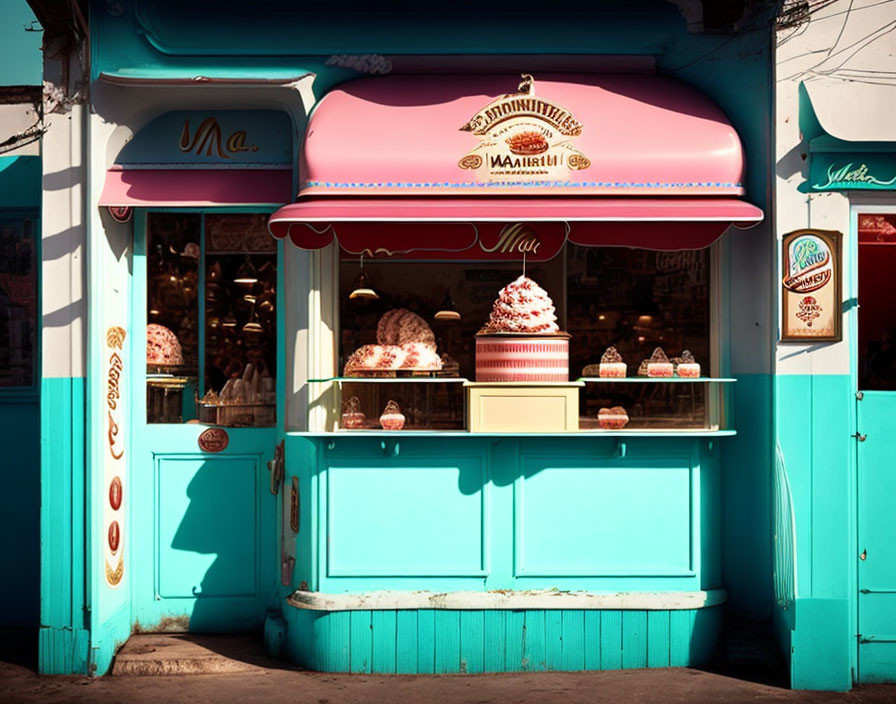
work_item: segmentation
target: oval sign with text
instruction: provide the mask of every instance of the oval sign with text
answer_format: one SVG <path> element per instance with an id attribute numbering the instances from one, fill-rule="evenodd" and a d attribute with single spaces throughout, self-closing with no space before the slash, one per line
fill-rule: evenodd
<path id="1" fill-rule="evenodd" d="M 198 439 L 198 444 L 201 450 L 205 452 L 215 453 L 223 451 L 229 445 L 229 436 L 226 430 L 222 428 L 213 427 L 209 428 L 202 432 Z"/>

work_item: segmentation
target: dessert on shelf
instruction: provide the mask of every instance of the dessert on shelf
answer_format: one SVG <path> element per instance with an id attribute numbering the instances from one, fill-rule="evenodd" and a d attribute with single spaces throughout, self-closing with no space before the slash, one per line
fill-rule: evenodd
<path id="1" fill-rule="evenodd" d="M 360 409 L 360 401 L 357 396 L 353 396 L 345 401 L 342 406 L 341 423 L 342 428 L 347 429 L 361 429 L 365 427 L 367 421 L 366 416 Z"/>
<path id="2" fill-rule="evenodd" d="M 603 354 L 599 366 L 599 376 L 607 378 L 624 378 L 627 373 L 627 365 L 625 364 L 621 355 L 614 346 L 609 346 Z"/>
<path id="3" fill-rule="evenodd" d="M 673 376 L 673 365 L 661 347 L 656 347 L 650 357 L 647 363 L 647 377 L 669 378 Z"/>
<path id="4" fill-rule="evenodd" d="M 405 417 L 401 412 L 398 403 L 391 399 L 387 404 L 383 412 L 380 417 L 380 423 L 383 429 L 388 430 L 400 430 L 404 427 L 405 421 Z"/>
<path id="5" fill-rule="evenodd" d="M 344 366 L 343 376 L 395 376 L 395 372 L 399 370 L 411 372 L 436 372 L 442 370 L 442 358 L 437 354 L 435 337 L 430 327 L 421 317 L 410 311 L 403 309 L 388 310 L 380 319 L 377 328 L 377 344 L 362 345 L 349 356 Z"/>
<path id="6" fill-rule="evenodd" d="M 688 378 L 700 378 L 701 370 L 700 364 L 696 362 L 692 353 L 688 350 L 684 350 L 681 354 L 679 363 L 677 365 L 676 370 L 679 377 Z"/>
<path id="7" fill-rule="evenodd" d="M 649 376 L 648 371 L 649 359 L 645 359 L 640 362 L 638 369 L 637 375 L 644 377 Z"/>
<path id="8" fill-rule="evenodd" d="M 157 324 L 148 324 L 147 329 L 147 341 L 146 360 L 148 364 L 164 366 L 175 366 L 185 364 L 181 346 L 175 334 L 167 327 Z"/>
<path id="9" fill-rule="evenodd" d="M 488 322 L 476 335 L 476 380 L 482 382 L 568 382 L 568 359 L 569 335 L 559 330 L 555 307 L 547 292 L 531 279 L 522 275 L 501 290 L 494 304 Z"/>
<path id="10" fill-rule="evenodd" d="M 625 427 L 629 421 L 629 416 L 623 407 L 619 406 L 601 408 L 598 413 L 598 422 L 601 429 L 619 430 Z"/>

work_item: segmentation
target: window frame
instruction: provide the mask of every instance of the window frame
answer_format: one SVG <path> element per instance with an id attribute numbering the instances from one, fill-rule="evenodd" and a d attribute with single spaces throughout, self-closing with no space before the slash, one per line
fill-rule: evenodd
<path id="1" fill-rule="evenodd" d="M 33 365 L 31 383 L 27 385 L 13 386 L 0 386 L 0 404 L 8 404 L 29 401 L 39 398 L 41 382 L 43 374 L 42 365 L 42 330 L 43 326 L 42 289 L 42 236 L 40 210 L 35 208 L 0 208 L 0 217 L 11 218 L 31 219 L 34 223 L 34 233 L 35 300 Z"/>

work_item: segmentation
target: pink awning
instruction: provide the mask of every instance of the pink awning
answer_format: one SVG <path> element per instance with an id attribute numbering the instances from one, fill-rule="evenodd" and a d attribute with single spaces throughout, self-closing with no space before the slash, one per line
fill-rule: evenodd
<path id="1" fill-rule="evenodd" d="M 99 206 L 137 207 L 162 206 L 187 207 L 241 205 L 264 205 L 277 206 L 292 200 L 292 169 L 142 169 L 114 167 L 108 170 L 103 190 L 99 200 Z"/>
<path id="2" fill-rule="evenodd" d="M 751 204 L 732 198 L 534 198 L 354 198 L 310 199 L 284 206 L 271 216 L 268 227 L 276 238 L 289 237 L 296 246 L 305 249 L 317 249 L 327 246 L 335 240 L 348 252 L 373 254 L 377 252 L 425 257 L 441 254 L 449 258 L 469 254 L 483 239 L 483 233 L 491 233 L 505 223 L 539 224 L 542 231 L 564 225 L 563 239 L 582 245 L 601 246 L 626 246 L 665 250 L 698 249 L 710 245 L 732 224 L 749 226 L 763 220 L 763 212 Z"/>
<path id="3" fill-rule="evenodd" d="M 301 155 L 299 196 L 516 195 L 742 196 L 744 157 L 739 136 L 721 109 L 700 92 L 682 82 L 651 73 L 538 75 L 520 84 L 520 75 L 441 76 L 395 75 L 354 80 L 329 91 L 311 115 Z"/>

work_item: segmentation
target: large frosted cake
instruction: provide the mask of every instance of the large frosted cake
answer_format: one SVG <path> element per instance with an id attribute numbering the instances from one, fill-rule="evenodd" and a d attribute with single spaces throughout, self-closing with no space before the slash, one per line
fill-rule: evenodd
<path id="1" fill-rule="evenodd" d="M 476 380 L 482 382 L 568 382 L 568 356 L 569 336 L 558 328 L 555 308 L 547 292 L 531 279 L 523 275 L 503 288 L 494 304 L 489 320 L 476 336 Z"/>

